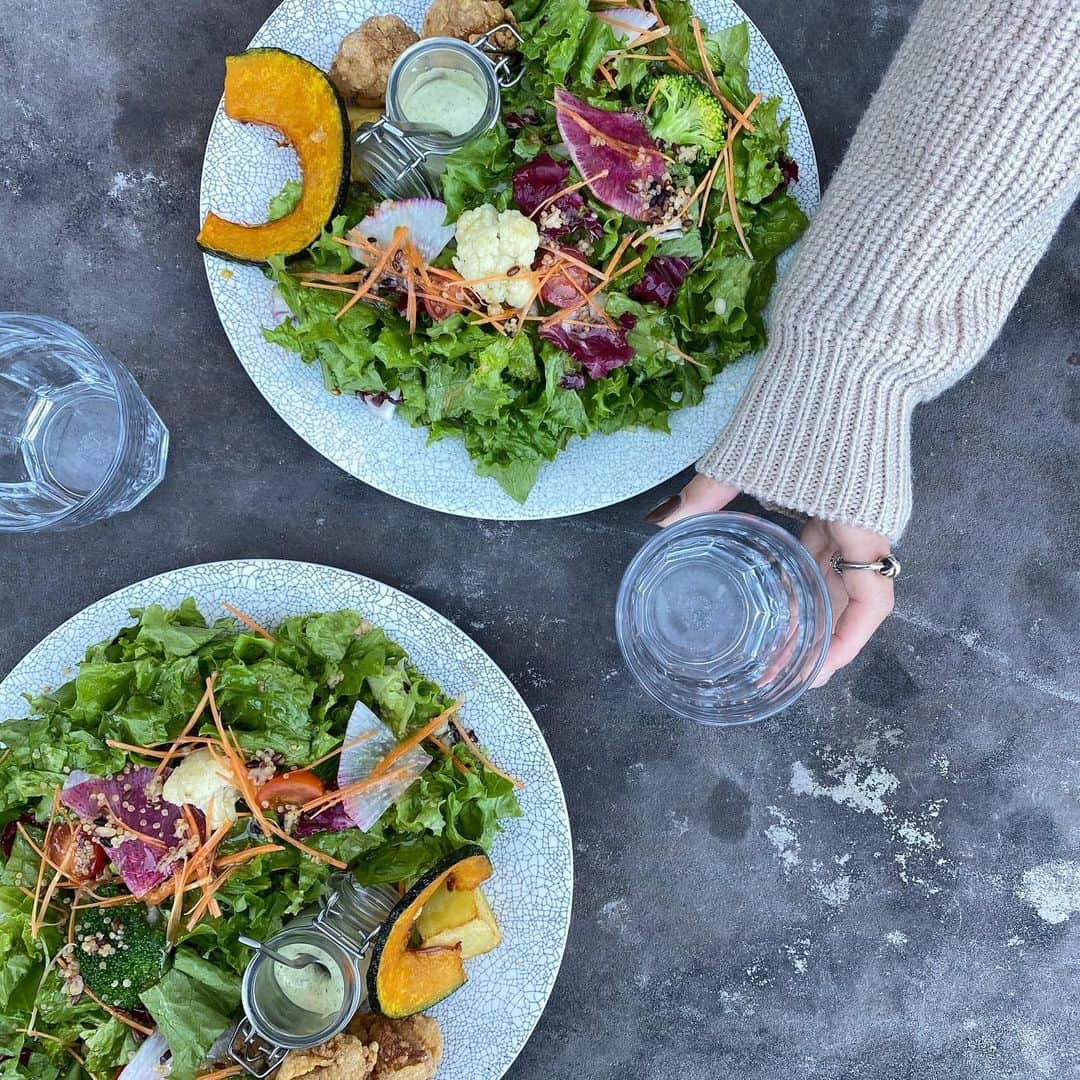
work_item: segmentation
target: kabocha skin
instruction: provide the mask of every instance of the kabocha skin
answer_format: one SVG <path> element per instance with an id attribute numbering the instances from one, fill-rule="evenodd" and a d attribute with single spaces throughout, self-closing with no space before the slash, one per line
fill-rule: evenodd
<path id="1" fill-rule="evenodd" d="M 343 207 L 348 191 L 351 162 L 350 124 L 344 102 L 329 77 L 316 66 L 291 52 L 272 48 L 256 48 L 227 58 L 224 98 L 225 114 L 232 120 L 269 126 L 280 132 L 296 151 L 302 176 L 302 190 L 294 210 L 279 219 L 254 226 L 226 220 L 212 211 L 207 216 L 196 241 L 205 252 L 242 262 L 263 263 L 273 254 L 297 255 L 318 238 L 324 228 Z"/>
<path id="2" fill-rule="evenodd" d="M 369 997 L 373 1008 L 387 1017 L 401 1018 L 425 1011 L 461 987 L 467 979 L 459 947 L 409 948 L 415 924 L 425 904 L 444 882 L 451 889 L 471 890 L 477 888 L 492 875 L 492 864 L 480 847 L 467 847 L 461 849 L 419 879 L 393 910 L 373 941 L 371 959 L 367 977 Z"/>

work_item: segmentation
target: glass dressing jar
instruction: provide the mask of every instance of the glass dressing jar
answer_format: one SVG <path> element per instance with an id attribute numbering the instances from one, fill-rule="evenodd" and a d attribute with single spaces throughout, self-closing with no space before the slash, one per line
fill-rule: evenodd
<path id="1" fill-rule="evenodd" d="M 515 85 L 524 73 L 519 52 L 500 49 L 494 44 L 497 34 L 510 34 L 519 43 L 523 40 L 515 28 L 506 22 L 494 28 L 471 44 L 455 38 L 441 37 L 422 39 L 400 54 L 388 76 L 385 114 L 373 123 L 361 125 L 354 138 L 354 172 L 385 198 L 437 197 L 437 177 L 444 168 L 446 156 L 493 127 L 499 118 L 502 89 Z"/>
<path id="2" fill-rule="evenodd" d="M 320 1045 L 345 1028 L 366 998 L 364 977 L 369 943 L 400 897 L 388 886 L 362 887 L 347 873 L 331 877 L 331 890 L 317 909 L 299 915 L 265 944 L 285 956 L 310 953 L 330 970 L 322 1000 L 305 1002 L 292 971 L 261 951 L 252 955 L 240 986 L 244 1015 L 228 1048 L 231 1057 L 251 1075 L 263 1078 L 280 1065 L 290 1051 Z"/>

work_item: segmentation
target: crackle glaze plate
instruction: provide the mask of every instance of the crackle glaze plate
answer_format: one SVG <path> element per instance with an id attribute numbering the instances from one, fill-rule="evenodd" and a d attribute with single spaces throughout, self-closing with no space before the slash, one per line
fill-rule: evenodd
<path id="1" fill-rule="evenodd" d="M 228 338 L 249 376 L 282 419 L 318 452 L 356 478 L 397 497 L 436 510 L 469 517 L 500 519 L 544 519 L 586 512 L 623 501 L 669 479 L 699 458 L 728 420 L 755 366 L 750 355 L 722 370 L 700 404 L 672 414 L 670 433 L 631 431 L 573 439 L 555 461 L 544 465 L 526 503 L 516 503 L 491 478 L 478 477 L 461 442 L 448 438 L 428 446 L 426 428 L 412 428 L 398 417 L 386 422 L 357 399 L 327 393 L 317 365 L 307 366 L 297 356 L 262 340 L 261 328 L 272 324 L 271 286 L 259 269 L 206 255 L 205 262 L 211 294 Z M 269 131 L 227 120 L 220 102 L 209 133 L 200 192 L 200 222 L 209 209 L 237 221 L 265 221 L 268 201 L 297 170 L 293 151 L 276 146 Z M 392 10 L 418 30 L 429 0 L 283 0 L 252 39 L 251 46 L 274 46 L 294 51 L 327 70 L 341 39 L 369 16 Z M 751 85 L 767 97 L 779 96 L 790 122 L 790 153 L 799 164 L 800 180 L 790 189 L 809 215 L 819 201 L 818 169 L 808 126 L 789 77 L 766 40 L 734 0 L 700 0 L 694 5 L 703 22 L 712 27 L 748 21 L 751 35 Z"/>
<path id="2" fill-rule="evenodd" d="M 126 587 L 86 608 L 49 634 L 0 682 L 0 717 L 17 717 L 27 713 L 22 694 L 57 685 L 69 678 L 88 645 L 109 637 L 130 621 L 129 610 L 157 602 L 169 607 L 192 595 L 208 620 L 222 615 L 221 601 L 229 601 L 266 626 L 290 615 L 347 608 L 359 611 L 405 647 L 418 667 L 450 693 L 465 695 L 464 716 L 503 767 L 524 781 L 523 817 L 509 822 L 491 852 L 495 873 L 485 888 L 504 934 L 498 950 L 468 962 L 469 982 L 432 1011 L 442 1026 L 446 1047 L 439 1080 L 495 1080 L 503 1076 L 524 1045 L 544 1009 L 560 966 L 570 919 L 573 877 L 571 835 L 561 784 L 544 739 L 524 701 L 491 658 L 463 632 L 427 606 L 405 594 L 363 576 L 331 567 L 280 560 L 240 560 L 198 565 L 161 574 Z"/>

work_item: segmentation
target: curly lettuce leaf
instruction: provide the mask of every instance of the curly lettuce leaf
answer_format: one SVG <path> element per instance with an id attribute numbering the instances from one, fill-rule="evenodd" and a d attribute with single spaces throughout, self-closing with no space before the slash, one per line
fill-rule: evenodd
<path id="1" fill-rule="evenodd" d="M 170 1080 L 194 1080 L 197 1068 L 218 1036 L 229 1027 L 240 1004 L 240 983 L 238 978 L 221 970 L 189 948 L 180 948 L 175 953 L 173 965 L 156 986 L 142 993 L 141 1000 L 168 1043 L 171 1054 Z"/>

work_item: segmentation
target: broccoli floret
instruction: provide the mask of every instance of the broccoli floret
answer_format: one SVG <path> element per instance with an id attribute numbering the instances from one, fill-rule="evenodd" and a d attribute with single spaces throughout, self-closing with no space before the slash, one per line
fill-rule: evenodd
<path id="1" fill-rule="evenodd" d="M 166 940 L 164 932 L 148 922 L 146 908 L 141 904 L 133 903 L 109 908 L 88 908 L 81 911 L 75 926 L 75 954 L 84 983 L 94 994 L 113 1007 L 129 1010 L 141 1008 L 139 995 L 159 980 L 163 972 L 166 955 Z"/>
<path id="2" fill-rule="evenodd" d="M 697 146 L 709 157 L 714 157 L 720 150 L 726 137 L 726 117 L 720 104 L 710 91 L 691 75 L 683 73 L 665 74 L 646 87 L 653 102 L 646 120 L 653 136 L 675 146 Z"/>

